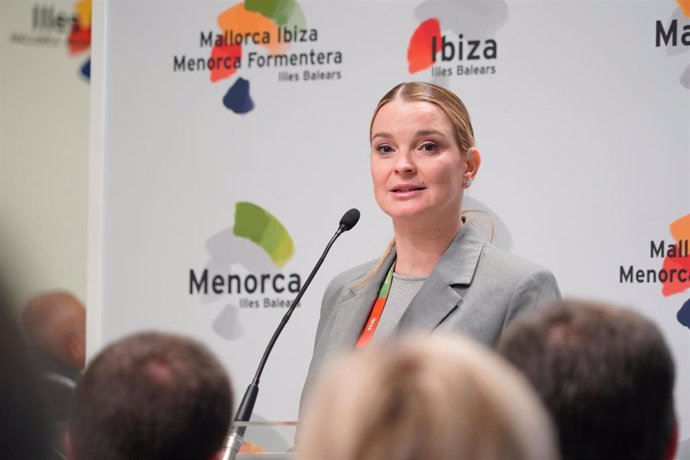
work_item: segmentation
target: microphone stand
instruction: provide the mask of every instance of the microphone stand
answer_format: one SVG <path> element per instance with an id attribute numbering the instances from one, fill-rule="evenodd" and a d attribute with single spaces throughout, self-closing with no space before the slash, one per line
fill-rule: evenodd
<path id="1" fill-rule="evenodd" d="M 359 219 L 359 211 L 353 208 L 346 212 L 340 221 L 339 228 L 328 243 L 320 258 L 290 306 L 270 340 L 264 352 L 253 380 L 248 386 L 235 415 L 234 422 L 248 422 L 251 417 L 259 391 L 259 381 L 268 358 L 278 338 L 291 316 L 316 273 L 322 264 L 331 247 L 340 235 L 353 227 Z M 225 443 L 225 450 L 221 460 L 234 460 L 244 441 L 243 437 L 246 431 L 247 426 L 237 426 L 232 429 Z"/>

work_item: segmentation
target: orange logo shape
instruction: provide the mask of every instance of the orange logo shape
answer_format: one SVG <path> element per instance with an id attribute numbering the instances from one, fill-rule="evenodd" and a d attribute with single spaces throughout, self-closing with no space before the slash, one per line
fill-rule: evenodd
<path id="1" fill-rule="evenodd" d="M 673 222 L 670 226 L 670 232 L 673 238 L 677 243 L 676 247 L 679 248 L 687 247 L 690 236 L 690 214 L 689 214 Z M 684 254 L 681 249 L 678 254 L 674 256 L 666 256 L 663 263 L 663 270 L 669 271 L 674 270 L 678 271 L 683 270 L 690 272 L 690 255 Z M 666 297 L 682 292 L 690 288 L 690 281 L 681 281 L 677 279 L 662 284 L 662 294 Z M 685 240 L 685 246 L 682 245 Z"/>

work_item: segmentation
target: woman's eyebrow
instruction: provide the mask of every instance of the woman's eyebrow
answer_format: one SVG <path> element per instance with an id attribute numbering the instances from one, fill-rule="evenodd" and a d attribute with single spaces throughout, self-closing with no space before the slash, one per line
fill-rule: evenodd
<path id="1" fill-rule="evenodd" d="M 374 133 L 371 138 L 372 140 L 378 137 L 381 137 L 386 139 L 390 139 L 394 136 L 390 133 L 386 132 L 376 132 L 378 133 Z"/>
<path id="2" fill-rule="evenodd" d="M 434 135 L 432 134 L 439 135 L 445 137 L 444 133 L 438 130 L 433 129 L 429 129 L 427 130 L 423 130 L 417 131 L 416 135 L 419 137 L 423 136 Z"/>
<path id="3" fill-rule="evenodd" d="M 439 135 L 445 137 L 447 136 L 441 131 L 433 129 L 426 129 L 424 130 L 420 130 L 416 132 L 416 137 L 421 137 L 431 135 Z M 386 132 L 378 132 L 373 134 L 371 138 L 372 140 L 378 137 L 384 138 L 385 139 L 389 139 L 393 138 L 393 134 Z"/>

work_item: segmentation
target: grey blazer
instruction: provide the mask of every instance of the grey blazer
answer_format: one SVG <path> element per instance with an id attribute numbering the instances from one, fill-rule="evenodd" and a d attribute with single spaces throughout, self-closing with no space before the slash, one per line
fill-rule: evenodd
<path id="1" fill-rule="evenodd" d="M 496 248 L 487 242 L 480 231 L 469 222 L 464 225 L 411 302 L 393 331 L 398 334 L 414 330 L 430 332 L 437 330 L 466 334 L 489 346 L 493 346 L 508 323 L 522 312 L 530 310 L 540 303 L 561 297 L 558 286 L 553 275 L 546 269 L 526 260 Z M 376 260 L 351 269 L 335 277 L 325 290 L 316 335 L 313 355 L 305 385 L 305 391 L 325 361 L 334 355 L 354 348 L 388 270 L 394 261 L 396 254 L 393 250 L 370 281 L 360 288 L 356 286 L 375 266 Z"/>

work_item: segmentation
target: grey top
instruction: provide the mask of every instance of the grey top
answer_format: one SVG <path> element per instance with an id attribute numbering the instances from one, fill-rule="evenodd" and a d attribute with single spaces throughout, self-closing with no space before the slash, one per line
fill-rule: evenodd
<path id="1" fill-rule="evenodd" d="M 385 307 L 375 331 L 372 342 L 387 338 L 391 335 L 397 324 L 414 297 L 426 279 L 426 276 L 411 276 L 401 275 L 394 272 L 392 281 Z"/>

